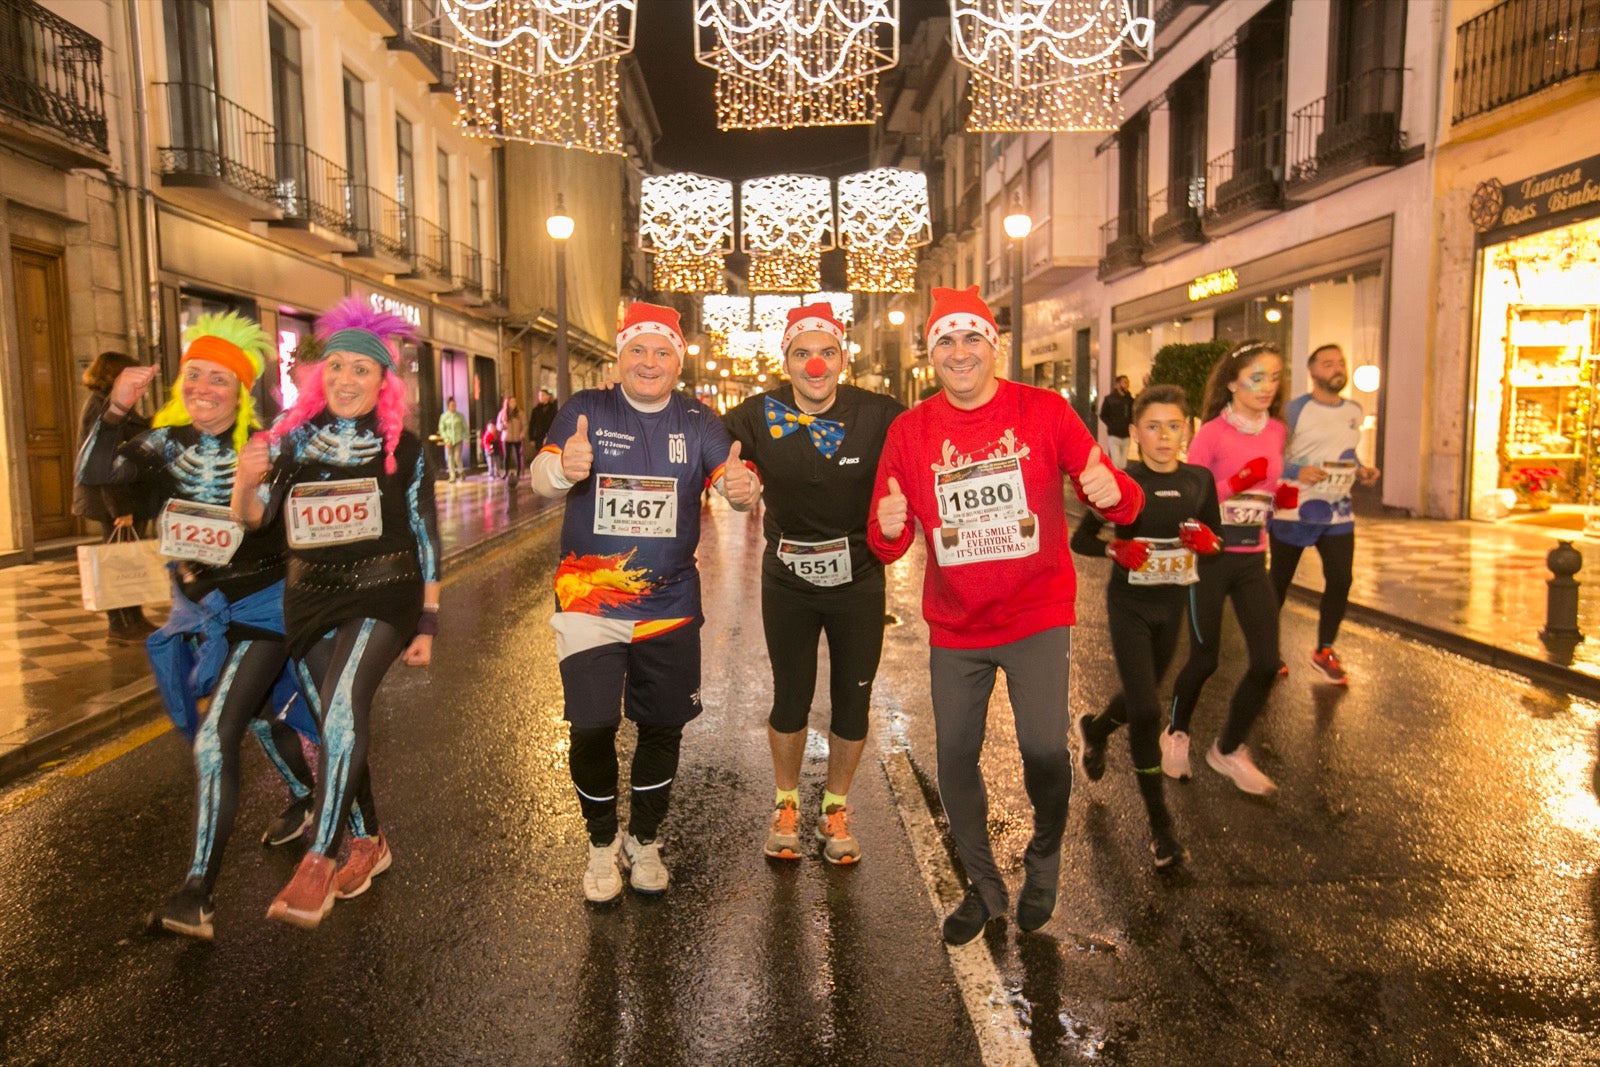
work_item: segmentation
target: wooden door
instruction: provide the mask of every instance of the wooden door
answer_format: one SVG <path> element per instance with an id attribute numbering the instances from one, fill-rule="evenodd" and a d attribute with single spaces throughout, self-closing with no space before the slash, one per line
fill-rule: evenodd
<path id="1" fill-rule="evenodd" d="M 68 346 L 64 275 L 61 249 L 15 241 L 12 247 L 15 311 L 24 399 L 27 462 L 34 543 L 76 534 L 77 522 L 71 512 L 76 440 L 71 367 Z"/>

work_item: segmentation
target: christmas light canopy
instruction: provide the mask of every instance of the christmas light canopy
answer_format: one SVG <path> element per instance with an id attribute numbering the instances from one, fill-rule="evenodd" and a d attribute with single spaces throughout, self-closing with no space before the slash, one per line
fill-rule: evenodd
<path id="1" fill-rule="evenodd" d="M 634 26 L 638 0 L 439 0 L 441 14 L 453 29 L 460 45 L 441 38 L 438 42 L 456 48 L 464 46 L 481 53 L 514 52 L 530 74 L 545 75 L 618 58 L 634 49 Z M 418 36 L 426 36 L 426 28 L 419 28 Z"/>
<path id="2" fill-rule="evenodd" d="M 641 185 L 639 236 L 642 249 L 648 252 L 672 252 L 697 256 L 719 255 L 733 251 L 734 229 L 733 188 L 730 181 L 689 173 L 674 173 L 644 178 Z"/>
<path id="3" fill-rule="evenodd" d="M 867 292 L 910 292 L 915 288 L 916 248 L 931 241 L 931 219 L 926 176 L 923 172 L 893 168 L 880 168 L 838 179 L 840 241 L 846 248 L 847 282 L 852 290 Z"/>
<path id="4" fill-rule="evenodd" d="M 829 179 L 817 176 L 786 174 L 744 181 L 741 186 L 741 249 L 751 255 L 749 285 L 755 291 L 804 293 L 820 287 L 820 255 L 834 245 L 833 195 Z"/>
<path id="5" fill-rule="evenodd" d="M 842 324 L 848 327 L 853 324 L 854 295 L 850 292 L 821 291 L 810 293 L 798 300 L 797 304 L 829 303 L 835 318 Z"/>
<path id="6" fill-rule="evenodd" d="M 701 320 L 702 326 L 707 332 L 726 336 L 736 332 L 750 329 L 751 302 L 748 296 L 708 295 L 703 298 Z"/>

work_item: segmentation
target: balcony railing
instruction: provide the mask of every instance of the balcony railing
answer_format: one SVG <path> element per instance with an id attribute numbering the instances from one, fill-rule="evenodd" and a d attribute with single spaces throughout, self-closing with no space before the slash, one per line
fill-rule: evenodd
<path id="1" fill-rule="evenodd" d="M 1186 180 L 1181 180 L 1151 196 L 1148 201 L 1146 218 L 1150 221 L 1146 248 L 1153 253 L 1156 249 L 1177 250 L 1203 241 L 1200 219 L 1205 200 L 1206 178 L 1198 175 Z"/>
<path id="2" fill-rule="evenodd" d="M 470 298 L 483 296 L 484 287 L 484 258 L 479 250 L 469 244 L 456 241 L 454 251 L 455 282 L 457 289 Z"/>
<path id="3" fill-rule="evenodd" d="M 1099 278 L 1106 279 L 1129 273 L 1143 266 L 1143 253 L 1147 245 L 1147 225 L 1145 202 L 1140 202 L 1138 209 L 1119 213 L 1100 227 L 1100 249 Z"/>
<path id="4" fill-rule="evenodd" d="M 484 295 L 487 303 L 492 307 L 505 308 L 509 307 L 509 282 L 507 270 L 494 260 L 485 257 L 483 261 Z"/>
<path id="5" fill-rule="evenodd" d="M 156 83 L 166 94 L 170 144 L 158 147 L 160 174 L 179 179 L 213 179 L 270 204 L 276 200 L 273 154 L 276 131 L 270 122 L 217 93 L 213 87 L 195 82 Z"/>
<path id="6" fill-rule="evenodd" d="M 413 273 L 440 279 L 451 279 L 450 251 L 452 243 L 448 234 L 431 221 L 415 216 L 412 221 Z"/>
<path id="7" fill-rule="evenodd" d="M 349 196 L 349 177 L 344 168 L 302 144 L 275 142 L 272 146 L 277 178 L 275 199 L 286 220 L 312 223 L 346 235 L 352 231 Z"/>
<path id="8" fill-rule="evenodd" d="M 432 0 L 411 0 L 414 19 L 409 25 L 404 19 L 404 0 L 379 0 L 376 5 L 390 24 L 398 29 L 396 34 L 385 39 L 386 46 L 389 51 L 408 53 L 419 58 L 436 81 L 442 80 L 445 73 L 444 49 L 438 43 L 418 37 L 413 31 L 416 25 L 425 24 L 432 25 L 436 20 Z"/>
<path id="9" fill-rule="evenodd" d="M 1245 139 L 1229 151 L 1208 162 L 1205 218 L 1209 227 L 1218 222 L 1248 213 L 1275 210 L 1281 206 L 1281 200 L 1285 139 L 1282 131 Z"/>
<path id="10" fill-rule="evenodd" d="M 54 131 L 72 141 L 103 154 L 109 152 L 101 70 L 102 46 L 99 40 L 31 0 L 0 0 L 0 111 Z"/>
<path id="11" fill-rule="evenodd" d="M 378 190 L 366 185 L 349 186 L 349 211 L 351 222 L 351 235 L 357 243 L 360 255 L 407 263 L 412 260 L 411 221 L 406 207 Z"/>
<path id="12" fill-rule="evenodd" d="M 1600 0 L 1506 0 L 1457 28 L 1453 121 L 1458 123 L 1586 72 L 1600 71 Z"/>
<path id="13" fill-rule="evenodd" d="M 1371 166 L 1394 166 L 1405 143 L 1399 123 L 1404 73 L 1402 68 L 1373 68 L 1338 87 L 1334 91 L 1295 112 L 1291 124 L 1288 182 L 1307 183 Z"/>

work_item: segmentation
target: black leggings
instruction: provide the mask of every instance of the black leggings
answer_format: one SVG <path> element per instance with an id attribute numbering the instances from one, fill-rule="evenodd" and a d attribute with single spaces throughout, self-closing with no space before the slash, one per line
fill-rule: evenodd
<path id="1" fill-rule="evenodd" d="M 1322 564 L 1324 579 L 1324 590 L 1320 602 L 1318 632 L 1318 648 L 1331 647 L 1335 642 L 1346 611 L 1353 578 L 1353 564 L 1355 536 L 1353 532 L 1342 534 L 1323 534 L 1314 543 Z M 1306 547 L 1292 544 L 1272 535 L 1270 539 L 1271 553 L 1271 579 L 1281 608 Z"/>
<path id="2" fill-rule="evenodd" d="M 1162 717 L 1159 686 L 1172 661 L 1184 619 L 1187 598 L 1182 590 L 1172 589 L 1173 596 L 1159 599 L 1119 594 L 1115 585 L 1108 587 L 1107 604 L 1111 644 L 1122 689 L 1100 714 L 1084 725 L 1092 740 L 1102 741 L 1120 725 L 1128 724 L 1130 751 L 1136 772 L 1159 772 Z"/>
<path id="3" fill-rule="evenodd" d="M 374 695 L 391 665 L 408 644 L 408 638 L 392 625 L 375 619 L 346 620 L 311 647 L 299 664 L 305 691 L 320 724 L 322 738 L 320 771 L 312 840 L 307 850 L 331 857 L 337 854 L 346 818 L 362 836 L 376 832 L 377 824 L 367 769 L 370 717 Z"/>
<path id="4" fill-rule="evenodd" d="M 618 726 L 584 727 L 570 726 L 569 767 L 592 845 L 606 845 L 615 839 L 618 827 L 617 806 L 618 762 L 615 744 Z M 678 766 L 683 726 L 640 723 L 630 777 L 632 786 L 628 832 L 645 844 L 654 840 L 668 808 L 671 787 Z"/>
<path id="5" fill-rule="evenodd" d="M 819 635 L 826 633 L 830 662 L 831 732 L 846 742 L 865 739 L 872 685 L 880 660 L 884 633 L 885 592 L 881 579 L 853 588 L 797 591 L 768 580 L 762 584 L 762 617 L 774 681 L 774 700 L 768 723 L 779 734 L 790 734 L 806 730 L 816 684 Z"/>
<path id="6" fill-rule="evenodd" d="M 286 644 L 278 640 L 242 639 L 232 645 L 206 715 L 199 724 L 193 746 L 197 783 L 197 814 L 190 877 L 203 877 L 207 894 L 212 892 L 237 811 L 240 779 L 240 744 L 245 731 L 260 713 L 271 717 L 270 694 L 288 658 Z M 271 757 L 287 779 L 303 788 L 312 780 L 296 733 L 285 725 L 273 721 Z"/>
<path id="7" fill-rule="evenodd" d="M 1261 552 L 1226 552 L 1200 563 L 1200 583 L 1190 587 L 1190 614 L 1191 636 L 1189 657 L 1174 683 L 1170 728 L 1176 732 L 1189 732 L 1189 724 L 1203 686 L 1218 667 L 1224 600 L 1231 600 L 1248 649 L 1249 665 L 1233 695 L 1227 720 L 1217 742 L 1220 753 L 1230 754 L 1243 742 L 1266 703 L 1280 663 L 1278 641 L 1278 607 Z"/>

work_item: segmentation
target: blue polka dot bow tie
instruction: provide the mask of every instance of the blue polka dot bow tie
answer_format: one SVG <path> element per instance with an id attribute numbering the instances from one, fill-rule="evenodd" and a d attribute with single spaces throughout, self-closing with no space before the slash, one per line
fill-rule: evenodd
<path id="1" fill-rule="evenodd" d="M 845 428 L 842 423 L 800 412 L 787 406 L 768 395 L 765 399 L 765 414 L 769 432 L 774 439 L 780 439 L 803 427 L 807 430 L 811 441 L 822 456 L 831 459 L 836 453 L 844 440 Z"/>

